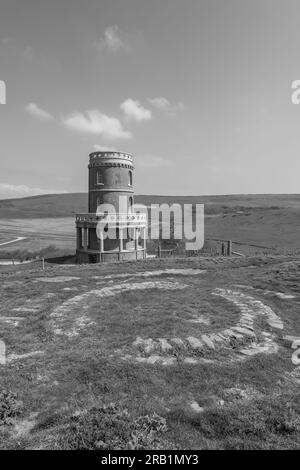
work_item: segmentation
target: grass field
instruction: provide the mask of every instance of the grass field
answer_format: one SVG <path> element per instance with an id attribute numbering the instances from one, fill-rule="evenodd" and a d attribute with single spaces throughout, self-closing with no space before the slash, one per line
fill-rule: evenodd
<path id="1" fill-rule="evenodd" d="M 0 246 L 0 259 L 1 257 L 1 252 L 12 252 L 19 249 L 35 252 L 50 246 L 56 247 L 63 254 L 69 254 L 74 252 L 76 243 L 75 230 L 75 222 L 73 217 L 67 218 L 50 218 L 16 219 L 0 219 L 0 244 L 20 237 L 24 237 L 24 239 L 18 242 Z"/>
<path id="2" fill-rule="evenodd" d="M 205 204 L 207 214 L 219 214 L 224 212 L 234 212 L 237 210 L 262 209 L 260 208 L 273 209 L 289 209 L 300 210 L 300 195 L 296 194 L 285 195 L 283 194 L 275 195 L 271 194 L 263 195 L 256 194 L 257 195 L 194 196 L 170 196 L 148 195 L 135 195 L 135 202 L 145 204 L 145 205 L 167 203 L 190 204 L 201 203 Z M 66 194 L 57 194 L 43 195 L 23 198 L 0 200 L 0 218 L 10 219 L 37 218 L 44 218 L 46 214 L 48 218 L 59 217 L 73 217 L 76 213 L 87 212 L 88 198 L 86 193 L 68 193 Z"/>
<path id="3" fill-rule="evenodd" d="M 56 448 L 239 449 L 297 448 L 300 444 L 300 370 L 292 361 L 292 339 L 286 336 L 300 337 L 299 318 L 300 294 L 299 282 L 300 257 L 273 256 L 239 259 L 197 258 L 90 266 L 47 266 L 44 272 L 39 266 L 1 267 L 1 321 L 0 430 L 1 448 L 50 449 Z"/>
<path id="4" fill-rule="evenodd" d="M 152 203 L 205 203 L 205 240 L 232 240 L 238 243 L 234 245 L 235 251 L 252 255 L 264 252 L 269 253 L 273 250 L 282 253 L 298 253 L 300 249 L 300 195 L 240 195 L 236 196 L 177 197 L 155 196 L 136 196 L 136 202 L 142 203 L 148 206 Z M 0 243 L 23 236 L 26 240 L 8 245 L 0 246 L 0 258 L 2 253 L 12 253 L 16 250 L 21 249 L 33 252 L 52 246 L 61 254 L 72 254 L 75 250 L 75 212 L 87 212 L 87 198 L 85 194 L 63 194 L 59 195 L 38 196 L 29 198 L 0 201 Z M 264 248 L 255 247 L 250 245 L 257 245 Z"/>

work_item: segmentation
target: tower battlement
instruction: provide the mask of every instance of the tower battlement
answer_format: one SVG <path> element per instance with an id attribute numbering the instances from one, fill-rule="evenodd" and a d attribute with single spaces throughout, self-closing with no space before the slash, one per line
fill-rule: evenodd
<path id="1" fill-rule="evenodd" d="M 133 158 L 130 154 L 119 152 L 114 152 L 112 151 L 108 152 L 94 152 L 89 155 L 89 163 L 88 168 L 99 167 L 99 166 L 106 167 L 112 166 L 113 167 L 117 167 L 128 168 L 132 170 L 134 169 L 133 164 Z"/>

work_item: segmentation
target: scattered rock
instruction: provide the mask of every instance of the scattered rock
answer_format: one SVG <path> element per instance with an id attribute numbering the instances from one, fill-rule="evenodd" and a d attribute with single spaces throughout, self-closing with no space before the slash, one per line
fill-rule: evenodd
<path id="1" fill-rule="evenodd" d="M 18 308 L 13 308 L 12 311 L 17 312 L 22 312 L 20 313 L 26 312 L 31 313 L 36 312 L 37 308 L 38 307 L 29 307 L 31 308 L 25 307 L 16 307 Z"/>
<path id="2" fill-rule="evenodd" d="M 5 341 L 0 340 L 0 365 L 5 365 L 6 363 L 6 346 L 4 342 Z"/>
<path id="3" fill-rule="evenodd" d="M 160 346 L 163 352 L 167 352 L 173 349 L 172 344 L 171 346 L 165 338 L 159 338 L 158 340 L 160 344 Z"/>
<path id="4" fill-rule="evenodd" d="M 43 277 L 37 278 L 36 277 L 35 282 L 46 282 L 51 283 L 70 282 L 74 280 L 79 280 L 80 278 L 81 277 L 67 276 L 57 276 L 55 277 Z"/>
<path id="5" fill-rule="evenodd" d="M 191 409 L 197 413 L 202 413 L 204 410 L 204 408 L 199 406 L 199 405 L 196 401 L 192 401 L 190 404 Z"/>
<path id="6" fill-rule="evenodd" d="M 10 354 L 7 358 L 7 362 L 10 362 L 14 360 L 24 359 L 30 357 L 38 355 L 43 355 L 44 353 L 44 351 L 35 351 L 31 352 L 22 354 Z"/>
<path id="7" fill-rule="evenodd" d="M 174 339 L 173 337 L 170 341 L 174 343 L 176 346 L 180 347 L 184 347 L 184 341 L 182 339 L 175 337 Z"/>
<path id="8" fill-rule="evenodd" d="M 24 319 L 23 317 L 6 317 L 8 316 L 2 317 L 0 315 L 0 321 L 11 325 L 15 327 L 17 327 L 18 326 L 20 321 Z"/>
<path id="9" fill-rule="evenodd" d="M 206 335 L 202 335 L 201 338 L 202 342 L 208 347 L 211 349 L 215 349 L 214 343 L 213 342 L 210 337 Z"/>
<path id="10" fill-rule="evenodd" d="M 279 298 L 284 300 L 293 299 L 295 298 L 295 295 L 287 294 L 278 292 L 277 294 L 276 292 L 276 296 Z"/>
<path id="11" fill-rule="evenodd" d="M 188 337 L 186 338 L 188 342 L 192 349 L 202 349 L 203 347 L 203 342 L 198 339 L 199 338 L 192 337 Z"/>
<path id="12" fill-rule="evenodd" d="M 26 436 L 34 427 L 36 424 L 36 418 L 39 414 L 36 412 L 30 414 L 28 418 L 23 420 L 16 423 L 14 427 L 14 437 L 18 438 Z"/>
<path id="13" fill-rule="evenodd" d="M 197 359 L 189 357 L 185 357 L 187 358 L 184 358 L 183 362 L 187 364 L 197 364 L 200 362 Z"/>
<path id="14" fill-rule="evenodd" d="M 151 338 L 145 339 L 144 339 L 140 337 L 136 337 L 138 338 L 134 341 L 133 346 L 137 347 L 142 350 L 146 353 L 148 354 L 154 350 L 156 346 L 156 344 Z"/>

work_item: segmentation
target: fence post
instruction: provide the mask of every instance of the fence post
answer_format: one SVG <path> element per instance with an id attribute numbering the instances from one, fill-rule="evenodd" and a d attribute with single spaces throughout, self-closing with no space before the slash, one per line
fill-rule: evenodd
<path id="1" fill-rule="evenodd" d="M 221 247 L 221 252 L 222 256 L 225 256 L 226 255 L 225 244 L 223 241 Z"/>
<path id="2" fill-rule="evenodd" d="M 161 258 L 161 246 L 159 242 L 158 247 L 158 257 Z"/>
<path id="3" fill-rule="evenodd" d="M 227 255 L 230 256 L 232 255 L 232 242 L 230 239 L 227 243 Z"/>
<path id="4" fill-rule="evenodd" d="M 45 260 L 43 256 L 42 261 L 42 269 L 44 272 L 45 266 Z"/>

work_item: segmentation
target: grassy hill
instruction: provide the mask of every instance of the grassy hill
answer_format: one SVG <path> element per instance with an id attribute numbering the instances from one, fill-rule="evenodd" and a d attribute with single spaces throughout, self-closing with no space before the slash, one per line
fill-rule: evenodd
<path id="1" fill-rule="evenodd" d="M 254 254 L 262 251 L 256 247 L 248 247 L 251 245 L 291 252 L 298 252 L 300 248 L 300 195 L 238 195 L 216 196 L 170 196 L 136 195 L 135 201 L 146 205 L 164 203 L 171 204 L 175 203 L 184 204 L 203 203 L 205 207 L 205 239 L 214 245 L 221 245 L 213 240 L 231 240 L 238 243 L 233 250 L 246 254 Z M 26 238 L 20 243 L 0 246 L 0 255 L 5 252 L 9 254 L 19 248 L 26 251 L 35 252 L 53 245 L 63 254 L 69 254 L 74 252 L 75 242 L 75 222 L 74 217 L 76 213 L 86 212 L 88 203 L 86 193 L 72 193 L 68 194 L 47 195 L 15 199 L 0 200 L 0 244 L 21 237 Z"/>
<path id="2" fill-rule="evenodd" d="M 142 203 L 146 205 L 164 203 L 171 203 L 190 204 L 201 203 L 205 204 L 205 208 L 206 214 L 214 214 L 249 209 L 289 209 L 300 210 L 300 195 L 230 195 L 208 196 L 171 196 L 149 195 L 135 195 L 135 203 Z M 87 212 L 88 208 L 88 199 L 86 193 L 59 194 L 43 195 L 21 198 L 0 200 L 0 218 L 34 218 L 57 217 L 67 217 L 72 216 L 76 213 Z"/>
<path id="3" fill-rule="evenodd" d="M 70 193 L 68 194 L 60 194 L 42 195 L 23 198 L 10 199 L 0 200 L 0 218 L 28 218 L 61 217 L 67 217 L 79 212 L 87 212 L 87 193 Z"/>

